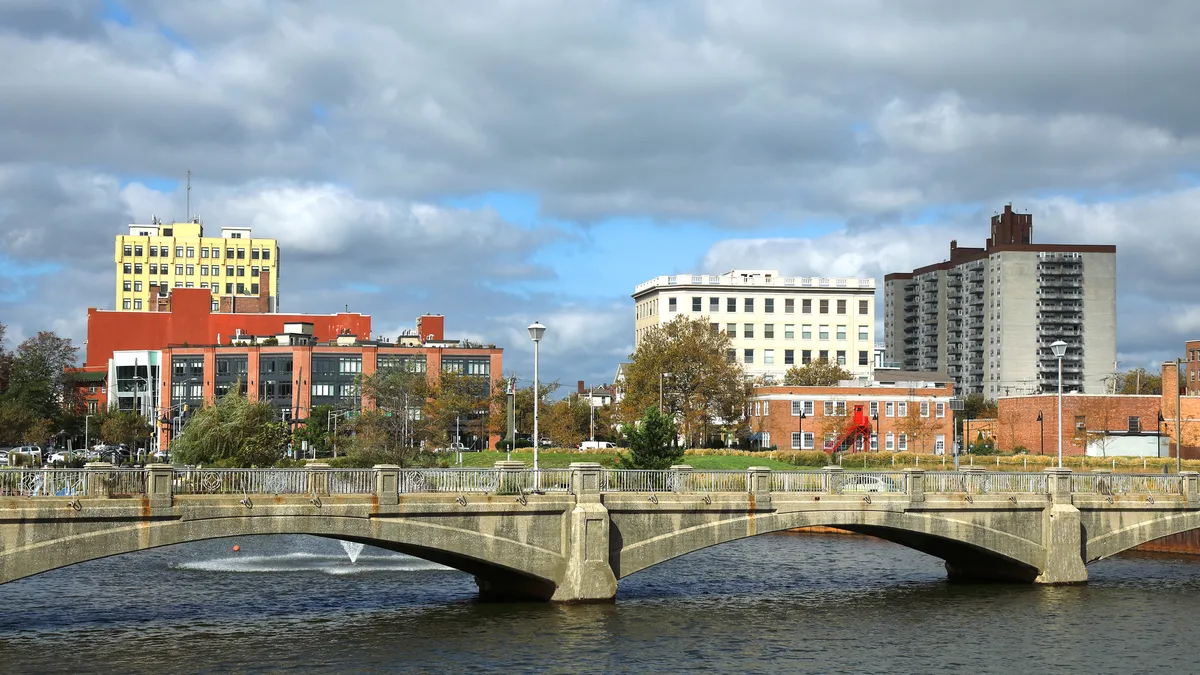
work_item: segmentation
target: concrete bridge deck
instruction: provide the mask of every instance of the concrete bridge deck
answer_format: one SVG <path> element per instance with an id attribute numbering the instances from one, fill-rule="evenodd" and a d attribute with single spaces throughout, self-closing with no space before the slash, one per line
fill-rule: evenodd
<path id="1" fill-rule="evenodd" d="M 1086 582 L 1086 564 L 1168 535 L 1200 528 L 1200 491 L 1197 474 L 1160 475 L 1076 474 L 1061 468 L 1038 473 L 944 472 L 843 472 L 837 466 L 818 471 L 695 471 L 684 465 L 665 471 L 620 471 L 580 462 L 567 469 L 529 470 L 519 463 L 499 462 L 494 469 L 402 469 L 391 465 L 365 469 L 332 469 L 322 464 L 294 470 L 176 469 L 166 464 L 131 470 L 98 463 L 81 470 L 0 470 L 0 584 L 91 559 L 184 542 L 247 535 L 300 533 L 371 544 L 438 562 L 474 574 L 483 598 L 602 602 L 616 597 L 617 579 L 695 550 L 749 536 L 807 526 L 831 526 L 884 538 L 944 559 L 950 579 L 1014 581 L 1055 584 Z"/>

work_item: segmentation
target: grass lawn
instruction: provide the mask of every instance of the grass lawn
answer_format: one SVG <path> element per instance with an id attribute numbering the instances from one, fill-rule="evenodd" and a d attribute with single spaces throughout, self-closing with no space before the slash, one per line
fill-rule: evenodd
<path id="1" fill-rule="evenodd" d="M 785 462 L 770 459 L 765 452 L 762 456 L 687 456 L 680 463 L 692 465 L 696 469 L 719 470 L 739 470 L 754 466 L 763 466 L 781 470 L 789 469 L 794 470 L 800 468 Z M 539 452 L 539 465 L 543 468 L 567 468 L 571 462 L 597 462 L 606 467 L 614 467 L 618 455 L 611 453 L 545 452 Z M 506 460 L 506 452 L 463 452 L 463 467 L 490 468 L 495 462 Z M 529 467 L 533 467 L 532 452 L 514 452 L 511 460 L 524 462 Z M 452 462 L 454 456 L 449 456 Z"/>

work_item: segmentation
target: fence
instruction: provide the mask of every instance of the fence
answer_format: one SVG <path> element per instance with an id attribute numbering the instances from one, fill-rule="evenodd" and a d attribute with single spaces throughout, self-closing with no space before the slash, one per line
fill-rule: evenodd
<path id="1" fill-rule="evenodd" d="M 0 470 L 0 496 L 36 497 L 41 496 L 82 496 L 86 494 L 87 478 L 85 470 L 71 469 L 17 469 L 13 470 Z"/>
<path id="2" fill-rule="evenodd" d="M 1000 493 L 1046 494 L 1048 487 L 1046 475 L 1041 473 L 1009 472 L 930 472 L 925 474 L 925 485 L 924 489 L 926 493 L 963 493 L 973 495 Z"/>
<path id="3" fill-rule="evenodd" d="M 175 494 L 307 494 L 310 471 L 303 469 L 186 469 L 175 471 L 172 490 Z"/>

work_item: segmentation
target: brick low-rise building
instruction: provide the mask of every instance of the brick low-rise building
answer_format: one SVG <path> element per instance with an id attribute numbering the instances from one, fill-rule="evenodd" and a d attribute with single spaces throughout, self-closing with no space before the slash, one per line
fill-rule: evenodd
<path id="1" fill-rule="evenodd" d="M 1200 340 L 1190 340 L 1185 342 L 1185 374 L 1184 389 L 1186 394 L 1190 396 L 1195 396 L 1200 395 Z"/>
<path id="2" fill-rule="evenodd" d="M 848 451 L 904 451 L 941 454 L 953 448 L 954 423 L 949 404 L 955 390 L 946 375 L 937 373 L 918 373 L 890 370 L 877 370 L 871 379 L 851 380 L 831 387 L 757 386 L 748 400 L 748 419 L 756 445 L 796 450 L 833 449 L 859 423 L 863 432 L 849 442 Z M 861 409 L 861 418 L 855 419 L 855 408 Z"/>
<path id="3" fill-rule="evenodd" d="M 1092 454 L 1134 454 L 1124 449 L 1122 438 L 1143 439 L 1142 446 L 1153 448 L 1153 456 L 1157 456 L 1158 420 L 1162 402 L 1161 395 L 1093 395 L 1072 393 L 1063 395 L 1063 455 L 1086 455 L 1090 441 Z M 996 421 L 996 440 L 998 449 L 1004 452 L 1024 450 L 1030 454 L 1057 455 L 1058 429 L 1057 395 L 1045 395 L 1001 397 L 998 401 L 999 415 Z"/>

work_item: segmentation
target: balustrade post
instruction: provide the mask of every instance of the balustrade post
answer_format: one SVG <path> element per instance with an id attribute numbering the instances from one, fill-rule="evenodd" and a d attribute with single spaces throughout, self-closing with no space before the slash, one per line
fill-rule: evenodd
<path id="1" fill-rule="evenodd" d="M 575 495 L 576 503 L 599 503 L 601 491 L 601 474 L 602 468 L 599 463 L 591 462 L 574 462 L 569 465 L 571 494 Z"/>
<path id="2" fill-rule="evenodd" d="M 391 464 L 381 464 L 373 467 L 376 472 L 376 497 L 379 505 L 394 505 L 398 504 L 400 466 Z"/>
<path id="3" fill-rule="evenodd" d="M 906 477 L 906 489 L 908 498 L 911 503 L 919 503 L 924 501 L 925 485 L 925 470 L 916 468 L 907 468 L 902 471 Z"/>
<path id="4" fill-rule="evenodd" d="M 497 473 L 497 494 L 518 494 L 522 492 L 521 472 L 525 469 L 525 463 L 521 461 L 498 461 L 494 463 L 494 469 Z"/>
<path id="5" fill-rule="evenodd" d="M 682 465 L 673 465 L 669 468 L 673 472 L 674 490 L 675 493 L 687 493 L 692 491 L 691 487 L 692 483 L 691 478 L 694 467 L 684 464 Z"/>
<path id="6" fill-rule="evenodd" d="M 825 492 L 829 494 L 840 494 L 843 481 L 843 467 L 836 465 L 829 465 L 822 469 Z"/>
<path id="7" fill-rule="evenodd" d="M 90 462 L 85 464 L 86 478 L 86 495 L 90 498 L 109 498 L 109 474 L 113 468 L 113 464 L 109 462 Z"/>
<path id="8" fill-rule="evenodd" d="M 1053 504 L 1072 504 L 1072 470 L 1065 467 L 1048 467 L 1044 471 L 1047 477 L 1047 488 Z"/>
<path id="9" fill-rule="evenodd" d="M 1193 471 L 1182 471 L 1179 473 L 1182 483 L 1181 490 L 1185 503 L 1191 503 L 1200 500 L 1200 494 L 1197 493 L 1200 488 L 1200 473 Z"/>
<path id="10" fill-rule="evenodd" d="M 308 482 L 308 488 L 309 494 L 317 496 L 329 496 L 329 477 L 330 465 L 326 463 L 314 462 L 306 465 Z"/>
<path id="11" fill-rule="evenodd" d="M 769 498 L 771 491 L 771 469 L 767 467 L 756 466 L 747 468 L 747 491 L 752 494 L 757 498 L 765 497 Z"/>
<path id="12" fill-rule="evenodd" d="M 152 463 L 145 466 L 145 494 L 152 509 L 163 508 L 170 508 L 173 503 L 173 489 L 174 467 L 170 464 Z"/>

